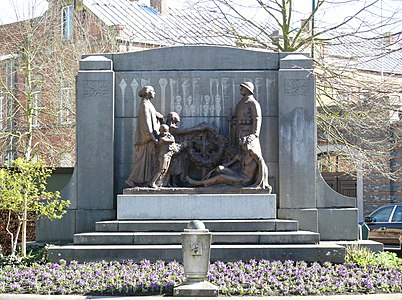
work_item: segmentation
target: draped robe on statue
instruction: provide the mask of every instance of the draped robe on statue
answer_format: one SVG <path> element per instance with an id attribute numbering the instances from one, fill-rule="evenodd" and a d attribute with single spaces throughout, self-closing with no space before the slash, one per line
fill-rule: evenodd
<path id="1" fill-rule="evenodd" d="M 127 183 L 131 186 L 143 186 L 152 182 L 155 167 L 157 167 L 157 156 L 155 139 L 158 139 L 160 124 L 157 118 L 157 113 L 154 106 L 149 99 L 145 99 L 143 98 L 140 104 L 137 123 L 137 132 L 135 146 L 135 156 L 133 168 L 131 174 L 127 180 Z"/>

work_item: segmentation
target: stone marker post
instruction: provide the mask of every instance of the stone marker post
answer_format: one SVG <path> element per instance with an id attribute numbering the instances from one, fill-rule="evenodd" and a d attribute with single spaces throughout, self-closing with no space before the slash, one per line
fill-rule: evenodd
<path id="1" fill-rule="evenodd" d="M 114 190 L 114 86 L 115 79 L 112 60 L 102 56 L 90 56 L 80 61 L 80 69 L 77 79 L 77 170 L 78 177 L 77 181 L 76 232 L 82 232 L 94 230 L 96 221 L 115 219 Z"/>
<path id="2" fill-rule="evenodd" d="M 210 261 L 210 250 L 212 235 L 202 222 L 196 220 L 188 223 L 187 227 L 181 235 L 182 239 L 182 250 L 184 269 L 187 281 L 174 289 L 174 296 L 187 297 L 211 297 L 218 296 L 218 288 L 214 285 L 206 281 L 205 279 L 207 275 Z"/>
<path id="3" fill-rule="evenodd" d="M 279 135 L 279 203 L 278 218 L 293 219 L 299 222 L 300 229 L 318 232 L 318 213 L 316 201 L 316 183 L 315 178 L 316 156 L 316 122 L 315 81 L 313 71 L 312 60 L 301 54 L 291 54 L 280 60 L 280 68 L 278 72 L 278 88 L 279 92 L 278 103 Z"/>

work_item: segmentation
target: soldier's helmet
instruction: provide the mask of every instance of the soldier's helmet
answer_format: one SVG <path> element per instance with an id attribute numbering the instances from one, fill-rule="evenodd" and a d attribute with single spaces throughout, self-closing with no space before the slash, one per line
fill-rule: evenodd
<path id="1" fill-rule="evenodd" d="M 240 85 L 240 86 L 244 87 L 250 91 L 252 95 L 253 93 L 254 95 L 254 86 L 252 82 L 245 82 Z"/>

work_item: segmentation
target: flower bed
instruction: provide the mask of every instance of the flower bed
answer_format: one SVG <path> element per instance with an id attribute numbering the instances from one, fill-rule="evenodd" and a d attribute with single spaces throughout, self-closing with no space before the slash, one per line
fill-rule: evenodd
<path id="1" fill-rule="evenodd" d="M 361 266 L 354 263 L 336 264 L 327 263 L 321 264 L 316 263 L 308 264 L 304 262 L 252 260 L 247 262 L 216 262 L 210 265 L 208 280 L 218 286 L 220 294 L 229 295 L 251 295 L 255 296 L 284 295 L 311 295 L 387 293 L 402 293 L 402 265 L 381 267 Z M 70 294 L 91 295 L 130 295 L 171 294 L 174 286 L 183 282 L 185 278 L 183 266 L 177 262 L 169 262 L 159 261 L 152 263 L 146 259 L 138 263 L 132 261 L 118 262 L 108 262 L 104 261 L 80 264 L 76 262 L 67 263 L 63 262 L 58 264 L 50 263 L 43 264 L 35 263 L 30 266 L 22 265 L 7 265 L 0 268 L 0 293 Z"/>

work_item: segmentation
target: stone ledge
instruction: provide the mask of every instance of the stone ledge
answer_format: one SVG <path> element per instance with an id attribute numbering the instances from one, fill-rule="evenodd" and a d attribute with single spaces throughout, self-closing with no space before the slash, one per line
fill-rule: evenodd
<path id="1" fill-rule="evenodd" d="M 258 188 L 246 187 L 242 188 L 224 185 L 216 185 L 218 186 L 202 187 L 163 187 L 159 188 L 141 187 L 127 188 L 123 190 L 123 195 L 131 195 L 154 194 L 191 194 L 247 194 L 259 194 L 270 195 L 268 191 L 263 189 Z"/>
<path id="2" fill-rule="evenodd" d="M 173 197 L 169 194 L 126 194 L 117 196 L 117 220 L 130 220 L 185 219 L 200 219 L 204 220 L 213 219 L 276 219 L 276 195 L 272 194 L 191 194 L 187 193 L 183 194 L 177 194 Z"/>

